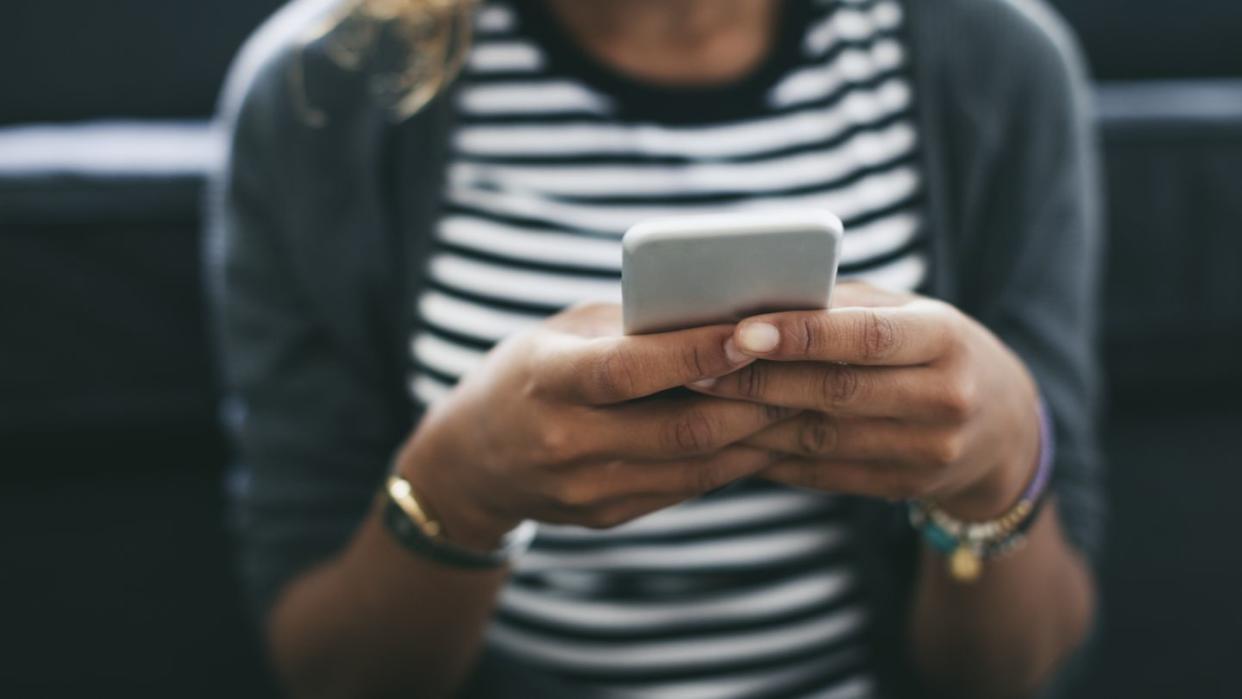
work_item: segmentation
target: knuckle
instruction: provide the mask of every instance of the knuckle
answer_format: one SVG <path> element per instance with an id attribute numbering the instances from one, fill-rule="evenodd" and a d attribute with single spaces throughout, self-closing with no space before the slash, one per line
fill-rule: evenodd
<path id="1" fill-rule="evenodd" d="M 522 384 L 522 395 L 530 400 L 545 401 L 554 401 L 558 398 L 558 394 L 564 394 L 566 387 L 556 385 L 555 376 L 549 371 L 542 371 L 538 365 L 529 369 Z"/>
<path id="2" fill-rule="evenodd" d="M 550 364 L 546 356 L 548 352 L 536 343 L 526 354 L 520 365 L 524 379 L 522 386 L 523 396 L 530 398 L 537 398 L 551 396 L 556 393 L 557 389 L 554 372 L 549 370 Z M 502 350 L 500 344 L 491 351 L 498 354 Z"/>
<path id="3" fill-rule="evenodd" d="M 688 475 L 684 495 L 690 496 L 711 491 L 728 483 L 726 470 L 716 463 L 709 461 L 694 466 L 687 471 Z"/>
<path id="4" fill-rule="evenodd" d="M 545 377 L 536 372 L 528 372 L 519 386 L 518 391 L 521 398 L 528 400 L 539 400 L 552 395 L 552 391 L 548 381 Z"/>
<path id="5" fill-rule="evenodd" d="M 711 373 L 708 360 L 701 348 L 696 344 L 691 343 L 682 348 L 680 354 L 684 374 L 688 376 L 703 377 L 709 376 Z"/>
<path id="6" fill-rule="evenodd" d="M 794 346 L 801 348 L 802 356 L 808 356 L 817 346 L 820 335 L 819 328 L 816 317 L 804 314 L 794 326 L 791 339 Z"/>
<path id="7" fill-rule="evenodd" d="M 671 421 L 665 427 L 665 442 L 668 447 L 682 453 L 695 453 L 705 451 L 712 447 L 716 438 L 718 430 L 712 420 L 699 409 L 688 411 L 678 418 Z"/>
<path id="8" fill-rule="evenodd" d="M 956 332 L 948 327 L 942 327 L 935 341 L 940 344 L 940 360 L 950 366 L 954 366 L 968 362 L 967 355 L 969 348 L 961 333 Z"/>
<path id="9" fill-rule="evenodd" d="M 560 505 L 571 508 L 578 508 L 587 506 L 594 502 L 596 497 L 595 489 L 588 484 L 569 479 L 565 479 L 553 486 L 552 497 Z"/>
<path id="10" fill-rule="evenodd" d="M 778 422 L 792 416 L 797 412 L 795 409 L 783 406 L 763 403 L 754 403 L 761 412 L 761 417 L 764 422 L 769 423 Z"/>
<path id="11" fill-rule="evenodd" d="M 572 460 L 574 456 L 575 440 L 571 432 L 561 424 L 553 423 L 544 426 L 539 435 L 539 449 L 543 459 L 550 463 L 559 463 Z"/>
<path id="12" fill-rule="evenodd" d="M 965 413 L 969 415 L 974 413 L 978 405 L 980 392 L 976 381 L 971 377 L 964 377 L 958 381 L 958 398 Z"/>
<path id="13" fill-rule="evenodd" d="M 949 383 L 940 394 L 939 405 L 944 414 L 952 420 L 961 421 L 967 419 L 973 414 L 977 395 L 977 389 L 973 382 L 967 379 L 959 379 Z"/>
<path id="14" fill-rule="evenodd" d="M 768 378 L 765 370 L 761 364 L 754 364 L 736 373 L 736 385 L 738 396 L 743 399 L 752 400 L 761 399 L 765 394 Z"/>
<path id="15" fill-rule="evenodd" d="M 948 467 L 956 463 L 961 459 L 963 452 L 963 442 L 960 436 L 953 431 L 931 440 L 925 449 L 924 462 L 938 468 Z"/>
<path id="16" fill-rule="evenodd" d="M 826 407 L 830 409 L 850 405 L 858 399 L 863 389 L 861 372 L 857 369 L 848 365 L 836 364 L 828 366 L 822 375 L 820 393 Z"/>
<path id="17" fill-rule="evenodd" d="M 595 365 L 595 369 L 593 373 L 594 384 L 598 391 L 605 400 L 620 400 L 633 395 L 637 384 L 637 377 L 635 368 L 627 355 L 619 352 L 611 352 L 602 357 Z"/>
<path id="18" fill-rule="evenodd" d="M 857 334 L 859 346 L 858 353 L 864 360 L 872 362 L 881 361 L 892 356 L 898 347 L 899 339 L 897 324 L 890 318 L 873 310 L 867 310 L 861 317 Z"/>
<path id="19" fill-rule="evenodd" d="M 966 342 L 969 319 L 960 311 L 948 303 L 941 301 L 935 301 L 936 307 L 944 321 L 939 326 L 942 333 L 940 337 L 949 352 L 954 353 L 964 350 L 967 346 Z"/>
<path id="20" fill-rule="evenodd" d="M 798 435 L 799 446 L 804 453 L 814 456 L 821 456 L 829 454 L 835 450 L 838 440 L 836 421 L 821 413 L 808 413 L 801 422 Z"/>
<path id="21" fill-rule="evenodd" d="M 960 325 L 970 322 L 970 318 L 958 308 L 952 304 L 941 299 L 921 299 L 921 302 L 925 302 L 930 304 L 933 312 L 937 314 L 946 321 L 949 325 Z"/>

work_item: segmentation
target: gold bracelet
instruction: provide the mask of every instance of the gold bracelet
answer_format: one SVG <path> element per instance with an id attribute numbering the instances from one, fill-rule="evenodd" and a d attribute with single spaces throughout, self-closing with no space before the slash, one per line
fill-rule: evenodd
<path id="1" fill-rule="evenodd" d="M 475 550 L 458 545 L 447 539 L 443 526 L 418 499 L 411 484 L 399 475 L 393 474 L 388 477 L 384 490 L 388 500 L 382 509 L 383 522 L 401 544 L 415 553 L 445 565 L 469 569 L 487 569 L 501 567 L 524 552 L 530 545 L 536 533 L 536 524 L 532 521 L 525 521 L 503 536 L 498 548 L 488 551 Z"/>
<path id="2" fill-rule="evenodd" d="M 386 487 L 389 496 L 422 531 L 425 536 L 435 539 L 440 537 L 443 531 L 441 523 L 430 516 L 414 495 L 413 489 L 409 481 L 396 474 L 392 474 L 387 478 Z"/>

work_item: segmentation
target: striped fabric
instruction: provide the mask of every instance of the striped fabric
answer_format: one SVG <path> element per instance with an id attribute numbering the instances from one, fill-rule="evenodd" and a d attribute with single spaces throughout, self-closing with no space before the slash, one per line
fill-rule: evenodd
<path id="1" fill-rule="evenodd" d="M 915 290 L 926 277 L 927 258 L 922 229 L 918 140 L 901 30 L 902 12 L 897 0 L 786 0 L 777 44 L 766 64 L 728 90 L 697 90 L 694 99 L 627 81 L 575 51 L 534 0 L 487 2 L 477 16 L 477 36 L 459 93 L 459 117 L 427 288 L 416 301 L 423 327 L 412 340 L 412 397 L 423 405 L 436 402 L 501 339 L 579 301 L 620 299 L 621 234 L 644 218 L 679 214 L 811 206 L 831 209 L 847 223 L 841 274 L 891 288 Z M 677 697 L 864 697 L 873 694 L 865 638 L 867 624 L 850 552 L 850 533 L 837 498 L 749 480 L 608 531 L 544 525 L 503 592 L 489 640 L 534 664 L 597 686 L 608 696 Z"/>

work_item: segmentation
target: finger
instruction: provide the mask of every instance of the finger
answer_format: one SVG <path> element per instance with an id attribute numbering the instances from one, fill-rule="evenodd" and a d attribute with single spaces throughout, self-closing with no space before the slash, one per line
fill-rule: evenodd
<path id="1" fill-rule="evenodd" d="M 870 307 L 899 306 L 914 300 L 914 296 L 877 287 L 865 282 L 853 281 L 846 281 L 836 285 L 832 293 L 831 306 L 835 308 L 842 307 Z"/>
<path id="2" fill-rule="evenodd" d="M 537 520 L 544 524 L 565 525 L 595 529 L 610 529 L 646 515 L 678 504 L 684 501 L 686 497 L 679 495 L 636 495 L 612 498 L 603 502 L 577 506 L 557 505 L 544 507 L 537 515 Z M 541 528 L 541 536 L 548 535 L 549 541 L 565 536 L 564 532 L 553 529 L 546 532 Z M 580 536 L 580 533 L 572 533 L 568 536 Z"/>
<path id="3" fill-rule="evenodd" d="M 940 397 L 945 379 L 937 369 L 926 367 L 888 368 L 808 362 L 789 363 L 757 362 L 741 370 L 718 379 L 709 386 L 701 385 L 692 387 L 693 391 L 714 396 L 799 409 L 821 411 L 841 416 L 934 419 L 947 409 Z"/>
<path id="4" fill-rule="evenodd" d="M 618 485 L 616 492 L 622 495 L 643 495 L 674 496 L 686 499 L 704 494 L 731 484 L 739 480 L 756 474 L 776 462 L 779 457 L 760 449 L 743 446 L 730 446 L 710 456 L 673 462 L 629 462 L 624 470 L 624 483 Z"/>
<path id="5" fill-rule="evenodd" d="M 953 313 L 947 312 L 944 304 L 929 300 L 918 300 L 899 307 L 846 307 L 823 311 L 797 311 L 756 316 L 739 323 L 733 335 L 738 350 L 755 357 L 782 361 L 801 360 L 844 362 L 863 365 L 914 365 L 932 362 L 944 354 L 951 346 L 956 332 Z"/>
<path id="6" fill-rule="evenodd" d="M 776 423 L 745 439 L 742 444 L 795 457 L 852 461 L 893 462 L 915 467 L 947 461 L 953 457 L 954 442 L 950 430 L 888 419 L 860 418 L 842 418 L 815 411 L 806 411 L 786 420 Z"/>
<path id="7" fill-rule="evenodd" d="M 779 457 L 757 449 L 738 446 L 724 449 L 709 457 L 662 462 L 648 461 L 615 460 L 585 466 L 565 475 L 558 486 L 555 499 L 559 507 L 570 510 L 583 511 L 612 505 L 624 500 L 638 498 L 684 500 L 725 486 L 738 480 L 755 474 L 774 463 Z"/>
<path id="8" fill-rule="evenodd" d="M 732 325 L 717 325 L 649 335 L 605 337 L 583 340 L 578 338 L 555 344 L 540 358 L 539 372 L 548 388 L 575 401 L 589 405 L 608 405 L 641 398 L 678 386 L 726 374 L 754 360 L 736 351 L 732 344 Z"/>
<path id="9" fill-rule="evenodd" d="M 687 498 L 682 495 L 657 495 L 625 497 L 606 503 L 594 508 L 581 519 L 583 525 L 595 529 L 609 529 L 622 525 L 639 518 L 684 502 Z"/>
<path id="10" fill-rule="evenodd" d="M 682 397 L 660 398 L 601 409 L 596 414 L 599 421 L 596 436 L 605 457 L 640 459 L 671 459 L 710 454 L 752 435 L 797 413 L 793 408 L 689 394 Z"/>
<path id="11" fill-rule="evenodd" d="M 842 494 L 881 498 L 894 501 L 920 497 L 928 491 L 924 477 L 898 464 L 883 462 L 820 460 L 792 458 L 778 461 L 762 471 L 759 477 L 793 486 Z"/>
<path id="12" fill-rule="evenodd" d="M 544 324 L 549 328 L 579 337 L 623 336 L 623 314 L 621 304 L 595 301 L 590 301 L 577 304 L 547 319 Z"/>

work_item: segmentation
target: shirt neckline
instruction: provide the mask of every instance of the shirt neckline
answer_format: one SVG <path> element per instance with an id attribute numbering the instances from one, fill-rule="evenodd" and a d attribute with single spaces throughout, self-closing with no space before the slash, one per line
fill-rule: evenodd
<path id="1" fill-rule="evenodd" d="M 574 41 L 561 22 L 546 6 L 542 0 L 512 0 L 518 31 L 531 37 L 547 58 L 549 72 L 571 76 L 613 100 L 615 116 L 627 120 L 688 124 L 727 121 L 748 117 L 765 108 L 768 91 L 800 61 L 804 33 L 810 19 L 810 10 L 808 0 L 781 0 L 774 39 L 767 53 L 760 62 L 743 76 L 721 84 L 698 86 L 668 86 L 642 80 L 619 71 L 596 58 Z"/>

